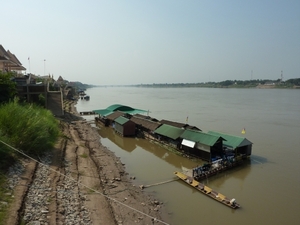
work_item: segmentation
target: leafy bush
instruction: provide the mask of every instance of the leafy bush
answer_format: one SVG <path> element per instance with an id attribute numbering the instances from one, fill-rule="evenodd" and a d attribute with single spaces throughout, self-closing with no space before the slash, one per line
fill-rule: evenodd
<path id="1" fill-rule="evenodd" d="M 6 71 L 5 73 L 0 70 L 0 103 L 7 102 L 13 98 L 16 94 L 17 93 L 16 88 L 16 83 L 11 80 L 13 77 L 13 73 L 9 72 L 7 73 Z"/>
<path id="2" fill-rule="evenodd" d="M 34 154 L 40 154 L 45 151 L 53 147 L 58 137 L 60 132 L 58 122 L 52 114 L 51 112 L 39 106 L 32 104 L 20 104 L 15 100 L 6 104 L 5 104 L 0 107 L 0 139 L 2 140 L 6 139 L 9 143 L 18 149 L 20 149 L 27 153 Z"/>

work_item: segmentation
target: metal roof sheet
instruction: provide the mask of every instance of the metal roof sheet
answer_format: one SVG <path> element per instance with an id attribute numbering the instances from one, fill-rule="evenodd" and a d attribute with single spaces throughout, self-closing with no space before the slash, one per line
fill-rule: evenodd
<path id="1" fill-rule="evenodd" d="M 243 137 L 235 136 L 218 132 L 214 131 L 210 131 L 207 133 L 214 135 L 220 136 L 224 138 L 226 140 L 222 142 L 224 143 L 223 144 L 230 147 L 234 148 L 234 149 L 238 147 L 244 147 L 242 146 L 252 145 L 253 143 L 248 140 L 247 139 Z"/>
<path id="2" fill-rule="evenodd" d="M 191 148 L 195 148 L 194 147 L 196 143 L 193 141 L 188 140 L 184 139 L 183 139 L 181 144 L 187 146 Z"/>
<path id="3" fill-rule="evenodd" d="M 132 116 L 130 120 L 134 122 L 134 123 L 150 130 L 153 131 L 158 128 L 161 124 L 160 123 L 149 120 L 150 119 L 140 117 Z"/>
<path id="4" fill-rule="evenodd" d="M 162 125 L 155 130 L 154 132 L 160 135 L 168 137 L 174 140 L 178 139 L 180 136 L 184 131 L 183 129 L 176 127 L 165 124 Z"/>
<path id="5" fill-rule="evenodd" d="M 116 122 L 121 125 L 123 125 L 129 121 L 130 120 L 122 116 L 121 116 L 117 118 L 116 117 L 115 122 Z"/>
<path id="6" fill-rule="evenodd" d="M 199 130 L 201 131 L 202 130 L 195 126 L 192 126 L 188 124 L 177 122 L 167 120 L 163 119 L 164 120 L 158 121 L 162 124 L 165 124 L 180 128 L 188 129 Z"/>
<path id="7" fill-rule="evenodd" d="M 137 109 L 127 106 L 118 104 L 115 104 L 110 106 L 105 109 L 93 110 L 92 111 L 102 116 L 106 116 L 112 113 L 112 112 L 119 111 L 133 115 L 136 114 L 140 113 L 144 113 L 148 111 L 145 110 Z"/>
<path id="8" fill-rule="evenodd" d="M 166 120 L 164 120 L 164 119 L 159 122 L 162 124 L 166 124 L 171 126 L 180 128 L 184 128 L 187 124 L 177 122 Z"/>
<path id="9" fill-rule="evenodd" d="M 207 133 L 199 132 L 201 131 L 191 130 L 187 129 L 182 133 L 181 138 L 196 142 L 200 143 L 210 146 L 216 145 L 215 144 L 219 141 L 224 139 L 220 136 L 212 135 Z"/>
<path id="10" fill-rule="evenodd" d="M 119 117 L 124 115 L 124 113 L 119 111 L 115 111 L 117 112 L 110 112 L 110 114 L 105 117 L 110 120 L 114 120 Z"/>
<path id="11" fill-rule="evenodd" d="M 155 118 L 153 118 L 148 115 L 136 114 L 133 116 L 140 118 L 146 119 L 154 122 L 160 122 Z"/>

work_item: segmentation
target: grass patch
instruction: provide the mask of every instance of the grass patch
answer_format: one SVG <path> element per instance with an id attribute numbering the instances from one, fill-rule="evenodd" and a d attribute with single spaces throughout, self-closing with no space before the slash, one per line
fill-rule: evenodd
<path id="1" fill-rule="evenodd" d="M 1 140 L 4 140 L 11 145 L 18 149 L 22 149 L 25 153 L 29 154 L 38 155 L 42 154 L 45 150 L 50 149 L 54 146 L 60 135 L 59 122 L 53 115 L 50 111 L 34 104 L 19 103 L 17 99 L 13 101 L 6 104 L 1 105 L 0 110 L 0 134 Z"/>
<path id="2" fill-rule="evenodd" d="M 85 158 L 87 158 L 89 156 L 85 153 L 84 153 L 80 155 L 80 157 Z"/>

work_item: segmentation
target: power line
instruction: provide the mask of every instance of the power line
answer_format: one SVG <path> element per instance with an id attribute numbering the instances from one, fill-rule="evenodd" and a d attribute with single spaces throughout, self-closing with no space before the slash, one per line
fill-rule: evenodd
<path id="1" fill-rule="evenodd" d="M 154 221 L 159 222 L 166 225 L 170 225 L 169 224 L 152 216 L 145 213 L 132 207 L 121 202 L 102 193 L 89 187 L 88 186 L 77 181 L 73 178 L 61 173 L 60 172 L 53 169 L 47 165 L 42 163 L 26 154 L 23 152 L 4 142 L 1 139 L 0 142 L 12 149 L 26 157 L 36 162 L 41 165 L 48 167 L 49 169 L 50 170 L 72 181 L 73 181 L 79 185 L 80 185 L 90 190 L 103 196 L 112 201 L 128 208 L 141 214 L 150 218 Z"/>

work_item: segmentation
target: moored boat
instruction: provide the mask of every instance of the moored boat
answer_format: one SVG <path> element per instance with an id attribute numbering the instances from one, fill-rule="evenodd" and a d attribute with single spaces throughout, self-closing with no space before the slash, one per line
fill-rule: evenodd
<path id="1" fill-rule="evenodd" d="M 174 172 L 175 175 L 189 185 L 193 187 L 202 193 L 225 205 L 231 208 L 235 209 L 240 208 L 240 206 L 233 197 L 232 199 L 231 199 L 222 194 L 215 191 L 209 187 L 197 181 L 193 178 L 181 172 Z"/>

